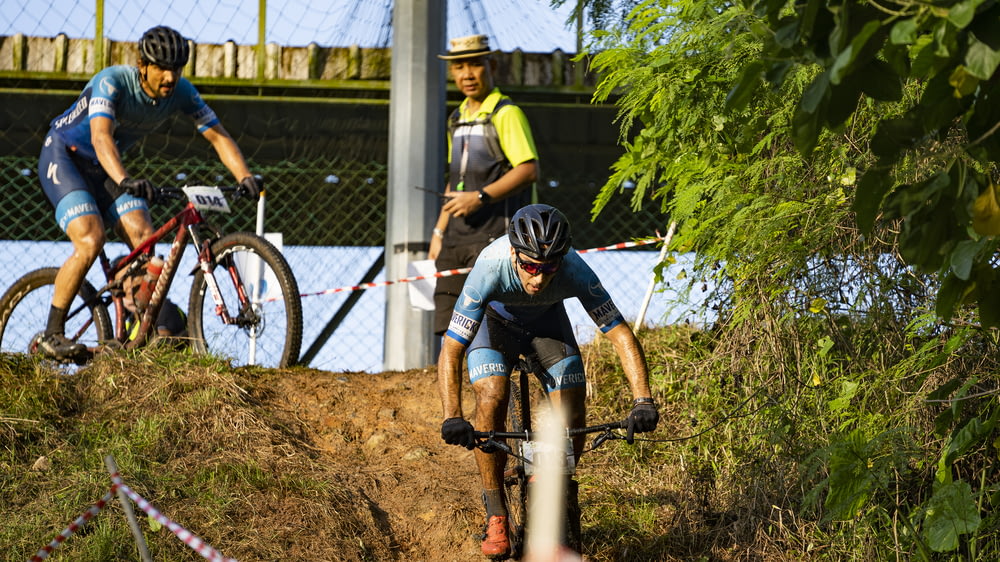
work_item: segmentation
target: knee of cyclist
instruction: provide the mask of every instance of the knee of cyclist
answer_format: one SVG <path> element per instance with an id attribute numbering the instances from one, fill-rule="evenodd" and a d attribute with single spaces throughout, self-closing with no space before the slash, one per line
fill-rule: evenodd
<path id="1" fill-rule="evenodd" d="M 138 233 L 137 239 L 141 241 L 145 240 L 152 236 L 156 232 L 152 227 L 152 223 L 147 223 Z"/>
<path id="2" fill-rule="evenodd" d="M 98 231 L 94 233 L 90 233 L 78 238 L 74 242 L 74 248 L 77 254 L 86 259 L 93 261 L 98 256 L 106 241 L 106 237 L 103 232 Z"/>
<path id="3" fill-rule="evenodd" d="M 506 401 L 507 397 L 503 393 L 492 391 L 485 391 L 477 394 L 477 409 L 486 413 L 506 412 Z"/>

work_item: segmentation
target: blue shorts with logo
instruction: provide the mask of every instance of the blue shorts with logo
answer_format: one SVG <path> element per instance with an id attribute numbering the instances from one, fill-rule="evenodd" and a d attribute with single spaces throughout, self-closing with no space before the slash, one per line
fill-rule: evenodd
<path id="1" fill-rule="evenodd" d="M 145 199 L 125 193 L 115 198 L 105 185 L 110 180 L 99 162 L 74 155 L 71 147 L 65 144 L 59 136 L 51 133 L 47 135 L 40 154 L 38 172 L 44 193 L 55 209 L 55 219 L 64 232 L 73 219 L 87 215 L 100 215 L 107 226 L 114 226 L 124 214 L 137 210 L 148 211 L 148 205 Z"/>
<path id="2" fill-rule="evenodd" d="M 484 319 L 470 345 L 467 357 L 469 375 L 471 383 L 489 376 L 509 376 L 511 371 L 519 356 L 534 354 L 544 369 L 544 373 L 537 373 L 546 392 L 586 386 L 586 380 L 579 348 L 563 304 L 559 303 L 531 322 L 515 322 L 507 320 L 491 309 L 487 310 Z"/>

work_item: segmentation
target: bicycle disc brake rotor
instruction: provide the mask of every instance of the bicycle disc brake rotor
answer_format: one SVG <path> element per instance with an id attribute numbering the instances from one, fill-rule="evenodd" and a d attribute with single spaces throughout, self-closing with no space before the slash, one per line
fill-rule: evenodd
<path id="1" fill-rule="evenodd" d="M 266 324 L 264 314 L 261 313 L 261 307 L 260 303 L 250 303 L 242 308 L 236 321 L 237 325 L 244 329 L 249 334 L 255 336 L 261 335 L 265 330 Z"/>

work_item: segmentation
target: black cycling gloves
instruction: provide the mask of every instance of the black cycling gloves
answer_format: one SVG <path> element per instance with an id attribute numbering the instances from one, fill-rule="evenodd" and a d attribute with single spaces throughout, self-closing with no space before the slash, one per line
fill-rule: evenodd
<path id="1" fill-rule="evenodd" d="M 632 443 L 632 437 L 634 433 L 638 433 L 649 432 L 655 430 L 659 417 L 656 405 L 651 399 L 645 399 L 649 401 L 636 402 L 634 405 L 627 418 L 628 425 L 627 438 L 627 442 Z"/>
<path id="2" fill-rule="evenodd" d="M 238 184 L 236 192 L 241 196 L 251 198 L 255 200 L 259 199 L 260 194 L 263 189 L 263 180 L 257 178 L 251 175 L 244 178 Z"/>
<path id="3" fill-rule="evenodd" d="M 118 184 L 119 192 L 127 193 L 133 196 L 145 199 L 150 205 L 155 199 L 155 190 L 153 185 L 149 180 L 126 177 Z"/>
<path id="4" fill-rule="evenodd" d="M 446 443 L 453 445 L 458 445 L 471 450 L 475 447 L 475 439 L 473 433 L 474 430 L 472 424 L 460 417 L 453 417 L 445 420 L 442 425 L 441 430 L 442 437 Z"/>

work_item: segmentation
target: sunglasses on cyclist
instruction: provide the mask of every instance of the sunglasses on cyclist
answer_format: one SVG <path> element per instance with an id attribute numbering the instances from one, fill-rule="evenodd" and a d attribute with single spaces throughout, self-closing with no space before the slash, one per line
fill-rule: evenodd
<path id="1" fill-rule="evenodd" d="M 524 261 L 519 253 L 517 253 L 516 258 L 518 265 L 528 274 L 532 276 L 540 274 L 553 274 L 558 270 L 561 264 L 561 260 L 537 263 Z"/>

